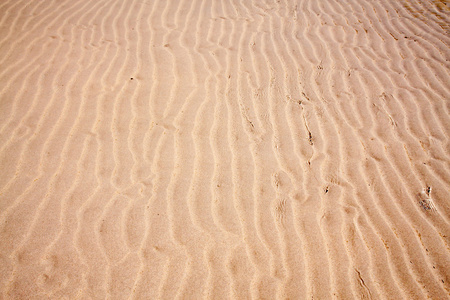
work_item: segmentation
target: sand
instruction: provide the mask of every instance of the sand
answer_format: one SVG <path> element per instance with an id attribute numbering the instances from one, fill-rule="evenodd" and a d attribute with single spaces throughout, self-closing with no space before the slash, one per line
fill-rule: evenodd
<path id="1" fill-rule="evenodd" d="M 438 299 L 450 299 L 450 3 L 446 1 L 416 0 L 290 0 L 272 1 L 202 0 L 59 1 L 3 0 L 0 9 L 0 299 Z"/>

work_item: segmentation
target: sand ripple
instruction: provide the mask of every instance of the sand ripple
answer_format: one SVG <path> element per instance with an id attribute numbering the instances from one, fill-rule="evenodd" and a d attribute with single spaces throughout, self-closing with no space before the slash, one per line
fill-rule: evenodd
<path id="1" fill-rule="evenodd" d="M 6 0 L 0 4 L 0 183 L 0 299 L 330 299 L 370 298 L 375 299 L 446 299 L 450 291 L 450 131 L 449 2 L 426 0 L 227 1 L 149 0 L 50 1 Z"/>

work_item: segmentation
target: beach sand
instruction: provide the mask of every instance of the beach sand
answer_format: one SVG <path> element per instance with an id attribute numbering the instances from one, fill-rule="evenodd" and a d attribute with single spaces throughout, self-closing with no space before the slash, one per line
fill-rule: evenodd
<path id="1" fill-rule="evenodd" d="M 289 0 L 273 1 L 203 0 L 57 1 L 3 0 L 0 9 L 0 299 L 450 299 L 450 3 L 446 1 L 418 0 Z"/>

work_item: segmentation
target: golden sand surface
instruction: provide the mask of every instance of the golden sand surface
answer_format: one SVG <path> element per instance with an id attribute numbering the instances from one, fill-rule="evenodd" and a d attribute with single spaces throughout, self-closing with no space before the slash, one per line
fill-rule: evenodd
<path id="1" fill-rule="evenodd" d="M 0 10 L 0 299 L 450 299 L 450 5 L 449 1 L 413 0 L 98 0 L 2 0 Z"/>

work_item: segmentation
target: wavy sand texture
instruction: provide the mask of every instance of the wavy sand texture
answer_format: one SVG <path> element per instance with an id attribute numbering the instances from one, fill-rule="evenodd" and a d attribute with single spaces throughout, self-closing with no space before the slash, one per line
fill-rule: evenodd
<path id="1" fill-rule="evenodd" d="M 448 1 L 416 0 L 322 0 L 277 1 L 257 0 L 143 0 L 53 1 L 5 0 L 0 3 L 0 299 L 262 299 L 448 299 L 450 290 L 450 10 Z"/>

